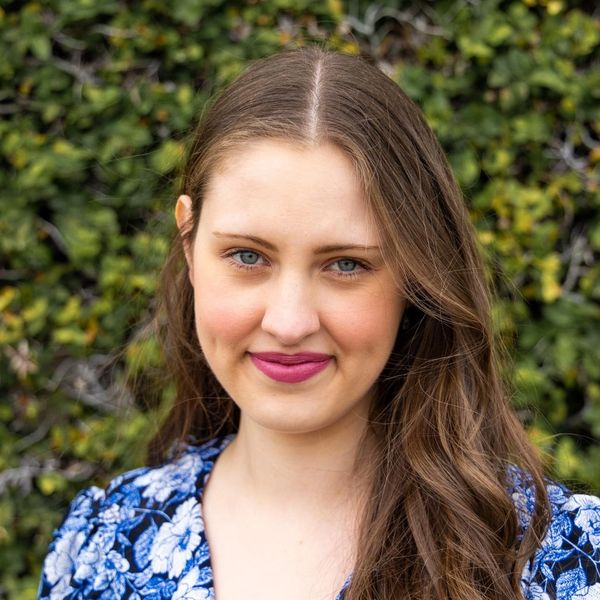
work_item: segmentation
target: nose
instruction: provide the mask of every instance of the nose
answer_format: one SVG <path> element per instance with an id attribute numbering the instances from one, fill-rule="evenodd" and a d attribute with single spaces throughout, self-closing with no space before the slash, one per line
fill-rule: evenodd
<path id="1" fill-rule="evenodd" d="M 283 345 L 290 346 L 298 343 L 308 336 L 319 330 L 320 322 L 317 309 L 314 304 L 309 283 L 302 281 L 300 277 L 282 275 L 269 290 L 269 296 L 266 300 L 265 310 L 261 325 L 263 330 L 271 335 Z"/>

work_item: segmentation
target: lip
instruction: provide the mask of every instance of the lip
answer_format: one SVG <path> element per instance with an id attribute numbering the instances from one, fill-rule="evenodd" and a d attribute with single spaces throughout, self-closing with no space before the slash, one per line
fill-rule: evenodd
<path id="1" fill-rule="evenodd" d="M 253 363 L 259 370 L 270 378 L 276 381 L 286 383 L 298 383 L 309 379 L 325 369 L 333 358 L 329 355 L 320 353 L 306 352 L 294 354 L 286 354 L 274 352 L 261 352 L 259 353 L 250 353 L 250 357 Z"/>

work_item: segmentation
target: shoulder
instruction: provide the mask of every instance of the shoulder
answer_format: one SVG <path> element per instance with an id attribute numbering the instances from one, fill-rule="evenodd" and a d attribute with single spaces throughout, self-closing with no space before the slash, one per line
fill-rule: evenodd
<path id="1" fill-rule="evenodd" d="M 526 600 L 584 600 L 600 600 L 600 499 L 591 495 L 573 493 L 564 486 L 548 480 L 546 487 L 551 507 L 551 519 L 543 539 L 537 551 L 525 568 L 521 579 L 522 589 Z M 512 481 L 513 485 L 511 490 L 521 525 L 527 527 L 534 506 L 535 496 L 526 478 L 519 476 Z"/>
<path id="2" fill-rule="evenodd" d="M 199 551 L 205 540 L 199 502 L 207 478 L 217 457 L 231 438 L 218 438 L 200 446 L 185 446 L 168 463 L 155 467 L 144 467 L 123 474 L 112 480 L 105 490 L 93 486 L 81 491 L 73 501 L 61 526 L 56 531 L 43 567 L 39 598 L 67 598 L 100 597 L 105 591 L 118 598 L 128 589 L 147 588 L 153 578 L 156 585 L 186 576 L 188 559 Z M 178 553 L 176 547 L 180 542 L 184 543 L 183 551 Z"/>
<path id="3" fill-rule="evenodd" d="M 130 504 L 132 500 L 146 507 L 153 506 L 169 505 L 174 500 L 179 500 L 183 497 L 201 494 L 205 483 L 205 479 L 212 469 L 215 460 L 230 441 L 229 438 L 217 438 L 198 446 L 185 445 L 174 449 L 171 453 L 171 459 L 162 465 L 151 467 L 144 467 L 124 473 L 110 482 L 105 493 L 107 499 L 111 499 L 113 503 Z"/>

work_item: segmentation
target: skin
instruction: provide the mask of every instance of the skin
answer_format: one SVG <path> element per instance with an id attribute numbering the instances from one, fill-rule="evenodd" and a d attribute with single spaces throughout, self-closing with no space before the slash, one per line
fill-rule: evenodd
<path id="1" fill-rule="evenodd" d="M 193 287 L 196 328 L 200 344 L 211 369 L 241 410 L 240 432 L 217 461 L 202 500 L 211 551 L 218 600 L 246 597 L 277 598 L 333 598 L 351 569 L 361 494 L 354 469 L 377 379 L 392 350 L 405 303 L 380 252 L 381 240 L 349 158 L 336 147 L 327 143 L 307 150 L 282 140 L 257 140 L 227 155 L 210 180 L 193 244 L 185 250 Z M 292 384 L 273 381 L 255 367 L 248 353 L 267 351 L 287 353 L 320 352 L 333 357 L 326 369 L 306 381 Z M 182 195 L 177 201 L 176 220 L 181 230 L 191 222 L 191 198 Z M 323 251 L 322 246 L 354 246 Z"/>

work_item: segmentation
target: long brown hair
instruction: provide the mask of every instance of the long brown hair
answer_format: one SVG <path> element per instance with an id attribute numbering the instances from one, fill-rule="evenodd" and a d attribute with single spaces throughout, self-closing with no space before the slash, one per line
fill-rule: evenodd
<path id="1" fill-rule="evenodd" d="M 379 380 L 379 392 L 371 410 L 370 429 L 376 442 L 370 498 L 362 520 L 358 554 L 347 600 L 412 598 L 501 599 L 521 597 L 518 576 L 539 542 L 549 519 L 542 467 L 510 407 L 490 324 L 490 295 L 465 203 L 440 146 L 417 107 L 393 81 L 362 59 L 312 47 L 290 51 L 256 62 L 218 97 L 197 126 L 183 175 L 181 192 L 193 198 L 192 219 L 186 231 L 175 236 L 161 282 L 159 315 L 165 356 L 176 386 L 176 397 L 171 411 L 149 448 L 150 462 L 159 462 L 176 439 L 200 442 L 238 430 L 239 412 L 204 361 L 195 332 L 192 291 L 182 249 L 194 236 L 209 175 L 228 150 L 257 137 L 284 138 L 309 147 L 328 141 L 343 149 L 352 161 L 384 240 L 386 256 L 409 303 L 391 356 Z M 530 525 L 521 537 L 515 507 L 506 489 L 510 464 L 526 472 L 538 499 Z"/>

